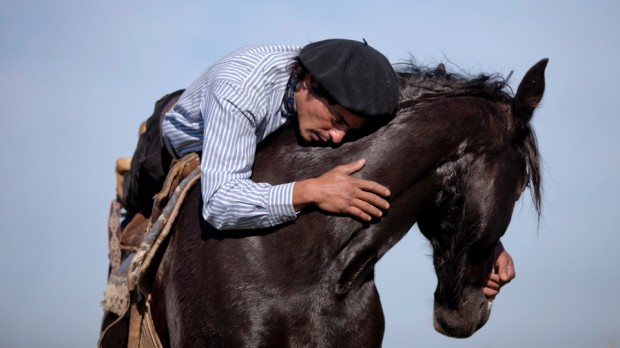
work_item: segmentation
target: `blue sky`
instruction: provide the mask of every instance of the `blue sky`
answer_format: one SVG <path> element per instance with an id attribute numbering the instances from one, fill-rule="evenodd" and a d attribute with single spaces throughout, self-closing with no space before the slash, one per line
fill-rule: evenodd
<path id="1" fill-rule="evenodd" d="M 448 68 L 466 72 L 514 72 L 511 83 L 514 89 L 528 68 L 543 57 L 549 57 L 546 94 L 534 120 L 544 161 L 545 212 L 538 226 L 528 195 L 518 204 L 504 243 L 516 261 L 517 278 L 498 297 L 489 323 L 469 340 L 443 338 L 432 329 L 432 294 L 436 283 L 427 245 L 415 228 L 378 263 L 376 277 L 386 316 L 385 347 L 620 347 L 620 273 L 619 262 L 620 236 L 615 218 L 620 214 L 620 190 L 616 181 L 620 176 L 620 99 L 616 94 L 620 74 L 619 1 L 439 1 L 417 2 L 396 0 L 340 2 L 319 0 L 308 2 L 270 0 L 258 2 L 224 1 L 193 2 L 121 1 L 86 2 L 73 0 L 45 1 L 4 1 L 0 15 L 0 121 L 0 215 L 2 240 L 0 246 L 0 347 L 83 347 L 96 345 L 102 311 L 99 303 L 106 283 L 107 263 L 106 223 L 109 203 L 114 196 L 114 159 L 133 154 L 139 123 L 151 114 L 153 103 L 165 93 L 187 86 L 205 67 L 233 49 L 249 43 L 303 44 L 331 37 L 365 39 L 395 63 L 412 55 L 421 63 L 431 65 L 449 60 Z"/>

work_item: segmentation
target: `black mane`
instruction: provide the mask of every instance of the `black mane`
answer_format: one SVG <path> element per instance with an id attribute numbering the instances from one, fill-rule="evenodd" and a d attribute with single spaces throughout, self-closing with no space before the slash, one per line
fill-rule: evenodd
<path id="1" fill-rule="evenodd" d="M 440 64 L 434 68 L 420 66 L 411 60 L 410 62 L 398 64 L 396 68 L 401 84 L 401 102 L 406 104 L 428 98 L 463 96 L 476 96 L 486 98 L 498 102 L 508 102 L 512 100 L 514 94 L 508 85 L 508 81 L 509 77 L 505 78 L 499 74 L 480 74 L 476 76 L 470 76 L 457 73 L 447 72 L 444 64 Z M 401 104 L 401 108 L 405 105 Z"/>

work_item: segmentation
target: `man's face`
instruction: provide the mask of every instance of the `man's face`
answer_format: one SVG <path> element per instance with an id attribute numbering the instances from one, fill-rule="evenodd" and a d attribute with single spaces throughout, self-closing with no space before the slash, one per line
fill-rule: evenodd
<path id="1" fill-rule="evenodd" d="M 311 143 L 326 144 L 330 143 L 337 144 L 341 142 L 348 131 L 352 129 L 358 129 L 364 126 L 368 120 L 354 114 L 339 105 L 330 105 L 325 98 L 318 96 L 311 91 L 310 86 L 310 76 L 299 83 L 298 88 L 295 94 L 295 99 L 300 133 L 304 141 Z"/>

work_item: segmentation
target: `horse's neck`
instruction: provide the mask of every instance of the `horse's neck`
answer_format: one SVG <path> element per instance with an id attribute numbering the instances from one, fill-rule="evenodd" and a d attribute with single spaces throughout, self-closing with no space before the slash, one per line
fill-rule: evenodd
<path id="1" fill-rule="evenodd" d="M 409 229 L 415 224 L 424 208 L 431 204 L 442 186 L 442 177 L 438 170 L 442 165 L 458 159 L 464 146 L 475 138 L 482 130 L 475 110 L 468 110 L 457 114 L 434 103 L 425 103 L 413 108 L 408 115 L 400 115 L 392 122 L 372 135 L 351 146 L 358 148 L 352 153 L 359 153 L 367 158 L 367 165 L 360 173 L 362 177 L 379 182 L 391 189 L 390 207 L 386 215 L 379 221 L 355 232 L 352 237 L 346 240 L 339 256 L 343 269 L 361 267 L 371 256 L 377 261 L 406 234 Z M 343 274 L 352 274 L 356 272 L 343 271 Z M 343 232 L 331 231 L 335 235 Z"/>
<path id="2" fill-rule="evenodd" d="M 380 221 L 367 225 L 348 217 L 331 216 L 317 212 L 304 213 L 291 225 L 282 227 L 274 238 L 277 243 L 291 243 L 297 246 L 289 251 L 307 258 L 319 253 L 313 265 L 334 269 L 334 274 L 363 274 L 357 271 L 350 272 L 346 271 L 358 267 L 370 267 L 405 234 L 416 221 L 420 210 L 438 190 L 436 168 L 456 152 L 464 137 L 457 130 L 464 127 L 451 113 L 438 110 L 437 105 L 420 104 L 407 114 L 398 115 L 392 122 L 369 135 L 336 148 L 300 147 L 292 130 L 287 130 L 273 139 L 273 142 L 257 153 L 253 179 L 258 182 L 283 183 L 319 176 L 335 166 L 366 158 L 366 166 L 354 175 L 383 184 L 391 190 L 391 207 Z M 305 260 L 299 260 L 301 269 L 305 266 Z"/>

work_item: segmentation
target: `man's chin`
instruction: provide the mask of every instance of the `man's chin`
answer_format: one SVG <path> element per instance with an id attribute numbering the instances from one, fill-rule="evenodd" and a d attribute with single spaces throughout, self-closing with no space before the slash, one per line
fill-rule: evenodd
<path id="1" fill-rule="evenodd" d="M 304 132 L 300 130 L 299 134 L 299 138 L 303 141 L 302 142 L 308 145 L 311 145 L 313 142 L 312 138 L 311 138 L 307 132 Z"/>
<path id="2" fill-rule="evenodd" d="M 298 128 L 297 134 L 301 144 L 308 146 L 317 147 L 334 146 L 330 141 L 325 141 L 321 138 L 319 134 L 315 132 Z"/>
<path id="3" fill-rule="evenodd" d="M 310 138 L 308 133 L 299 128 L 297 128 L 297 136 L 298 142 L 300 145 L 307 146 L 313 146 L 313 143 L 311 139 Z"/>
<path id="4" fill-rule="evenodd" d="M 304 143 L 308 144 L 309 145 L 316 145 L 320 143 L 318 140 L 320 139 L 316 133 L 307 130 L 299 129 L 299 134 Z"/>

